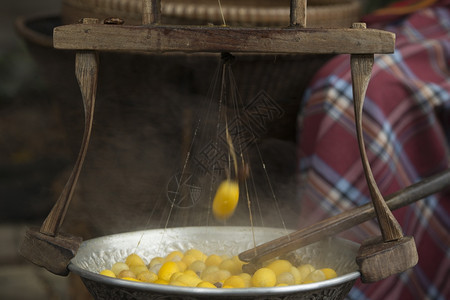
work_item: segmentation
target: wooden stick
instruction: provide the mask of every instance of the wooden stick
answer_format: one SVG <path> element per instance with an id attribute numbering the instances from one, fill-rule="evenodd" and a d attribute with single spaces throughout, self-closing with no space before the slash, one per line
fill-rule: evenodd
<path id="1" fill-rule="evenodd" d="M 365 147 L 362 126 L 362 113 L 366 91 L 370 80 L 372 68 L 374 61 L 374 54 L 358 55 L 351 54 L 351 64 L 352 82 L 354 103 L 355 117 L 357 136 L 361 158 L 372 201 L 374 205 L 382 234 L 385 241 L 392 241 L 397 240 L 403 237 L 403 235 L 401 227 L 386 204 L 378 188 L 371 169 L 366 152 Z M 356 23 L 352 25 L 355 28 L 365 28 L 365 23 Z"/>
<path id="2" fill-rule="evenodd" d="M 326 219 L 312 225 L 296 231 L 290 234 L 260 245 L 255 248 L 242 252 L 238 257 L 243 261 L 255 264 L 284 254 L 320 240 L 337 234 L 376 217 L 376 214 L 372 202 Z M 444 189 L 450 186 L 450 169 L 425 179 L 386 197 L 388 207 L 393 210 L 406 206 Z"/>
<path id="3" fill-rule="evenodd" d="M 98 57 L 96 53 L 92 52 L 78 52 L 76 55 L 76 76 L 80 87 L 83 100 L 85 116 L 85 128 L 80 151 L 72 172 L 59 198 L 43 223 L 40 230 L 41 233 L 51 236 L 55 236 L 58 232 L 64 220 L 67 210 L 72 198 L 86 154 L 91 134 L 93 120 L 95 101 L 95 97 L 97 86 L 98 64 Z M 88 24 L 99 21 L 97 19 L 84 19 L 85 24 Z"/>
<path id="4" fill-rule="evenodd" d="M 157 24 L 161 22 L 161 0 L 142 0 L 142 24 L 144 25 L 153 24 Z"/>
<path id="5" fill-rule="evenodd" d="M 249 28 L 187 26 L 181 27 L 165 25 L 130 26 L 122 25 L 111 26 L 100 24 L 75 24 L 55 27 L 53 39 L 55 49 L 113 51 L 135 51 L 158 52 L 180 51 L 185 52 L 216 52 L 277 53 L 314 54 L 358 54 L 393 53 L 395 48 L 395 35 L 389 32 L 373 29 L 346 28 L 338 29 L 306 28 L 291 27 L 287 28 Z"/>
<path id="6" fill-rule="evenodd" d="M 290 26 L 306 27 L 306 13 L 307 1 L 305 0 L 291 0 L 290 3 Z"/>

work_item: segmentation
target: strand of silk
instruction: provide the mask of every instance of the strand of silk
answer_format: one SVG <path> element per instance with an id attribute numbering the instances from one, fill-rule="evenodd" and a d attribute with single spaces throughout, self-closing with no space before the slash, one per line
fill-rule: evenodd
<path id="1" fill-rule="evenodd" d="M 231 70 L 229 63 L 222 61 L 216 71 L 208 93 L 207 101 L 209 101 L 208 107 L 213 107 L 212 102 L 214 99 L 214 92 L 217 88 L 218 82 L 220 79 L 220 92 L 218 110 L 218 115 L 222 114 L 224 108 L 231 104 L 236 114 L 234 117 L 239 121 L 239 107 L 243 107 L 243 103 L 239 96 L 234 76 Z M 253 245 L 256 247 L 256 242 L 254 230 L 254 220 L 251 206 L 256 205 L 261 221 L 263 227 L 264 221 L 262 216 L 261 209 L 257 194 L 257 188 L 251 175 L 251 182 L 244 180 L 244 188 L 252 234 Z M 201 129 L 202 118 L 200 117 L 195 128 L 191 143 L 183 165 L 180 182 L 182 182 L 188 165 L 191 159 L 192 151 L 193 147 L 196 142 L 202 142 L 201 138 L 199 139 Z M 287 229 L 279 207 L 278 200 L 275 195 L 273 188 L 270 182 L 268 172 L 255 138 L 255 145 L 262 166 L 264 171 L 265 177 L 273 197 L 277 213 L 280 218 L 284 230 L 287 235 Z M 163 233 L 159 245 L 163 247 L 166 234 L 174 208 L 179 190 L 177 190 L 170 206 L 168 215 L 165 221 Z M 213 186 L 213 181 L 211 177 L 209 194 L 208 198 L 207 221 L 211 218 L 211 205 L 214 193 Z M 227 136 L 227 141 L 229 146 L 230 152 L 234 152 L 234 147 L 231 140 L 228 129 L 228 120 L 225 112 L 225 120 Z M 244 166 L 247 160 L 246 155 L 241 147 L 238 143 L 240 164 Z M 235 154 L 229 154 L 234 157 L 229 158 L 229 171 L 231 168 L 230 162 L 234 161 L 234 168 L 236 178 L 237 176 L 237 158 Z M 255 196 L 254 201 L 250 198 L 249 186 L 253 187 Z M 219 139 L 219 124 L 217 124 L 216 135 L 216 144 Z M 209 115 L 211 114 L 210 109 L 208 109 L 203 120 L 207 120 Z M 231 93 L 225 96 L 225 91 L 228 86 Z M 143 233 L 136 247 L 138 248 L 144 236 Z M 242 131 L 238 125 L 237 130 L 238 135 Z M 159 252 L 160 253 L 164 250 L 160 247 Z M 153 210 L 151 216 L 155 215 Z M 150 217 L 147 223 L 150 224 Z M 207 125 L 203 125 L 203 130 L 206 126 Z"/>

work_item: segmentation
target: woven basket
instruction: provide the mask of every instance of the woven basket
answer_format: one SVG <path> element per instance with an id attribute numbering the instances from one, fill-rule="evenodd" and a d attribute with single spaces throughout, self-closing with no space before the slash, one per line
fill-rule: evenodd
<path id="1" fill-rule="evenodd" d="M 289 0 L 227 0 L 221 1 L 223 14 L 227 24 L 243 26 L 289 26 Z M 141 25 L 141 0 L 62 0 L 62 11 L 63 23 L 68 24 L 77 22 L 81 17 L 93 17 L 101 19 L 109 17 L 119 17 L 124 19 L 127 25 Z M 162 0 L 162 22 L 169 24 L 223 24 L 222 17 L 217 0 Z M 309 0 L 307 10 L 307 27 L 349 27 L 353 22 L 358 21 L 361 11 L 361 3 L 357 0 Z"/>

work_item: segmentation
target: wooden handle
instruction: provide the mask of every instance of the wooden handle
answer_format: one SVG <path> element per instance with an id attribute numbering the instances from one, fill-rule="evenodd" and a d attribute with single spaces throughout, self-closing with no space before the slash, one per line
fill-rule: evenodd
<path id="1" fill-rule="evenodd" d="M 242 252 L 238 257 L 243 261 L 257 264 L 260 262 L 282 255 L 299 248 L 318 241 L 326 237 L 333 236 L 350 228 L 374 218 L 376 215 L 372 202 L 364 205 L 331 217 L 282 237 L 260 245 L 255 248 Z M 393 210 L 406 206 L 450 186 L 450 169 L 449 169 L 412 185 L 386 197 L 388 207 Z"/>
<path id="2" fill-rule="evenodd" d="M 367 54 L 359 55 L 351 54 L 351 68 L 353 92 L 355 117 L 357 136 L 362 162 L 372 201 L 374 205 L 377 216 L 384 241 L 390 241 L 397 240 L 403 237 L 402 229 L 386 204 L 378 188 L 369 164 L 365 148 L 362 126 L 362 113 L 365 95 L 371 75 L 372 68 L 374 63 L 374 54 Z M 365 27 L 365 23 L 357 23 L 352 26 L 358 28 Z"/>
<path id="3" fill-rule="evenodd" d="M 62 224 L 72 197 L 86 155 L 91 133 L 94 113 L 95 97 L 97 87 L 98 67 L 98 56 L 95 52 L 89 51 L 76 53 L 75 71 L 77 80 L 80 87 L 84 106 L 85 118 L 85 127 L 80 151 L 71 174 L 59 198 L 40 228 L 40 232 L 47 235 L 54 236 L 57 234 Z M 98 22 L 98 19 L 84 19 L 83 22 L 89 24 Z"/>

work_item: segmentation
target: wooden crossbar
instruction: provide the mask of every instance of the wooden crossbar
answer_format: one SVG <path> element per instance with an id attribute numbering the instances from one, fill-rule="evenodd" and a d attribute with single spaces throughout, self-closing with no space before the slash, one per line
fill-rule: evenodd
<path id="1" fill-rule="evenodd" d="M 355 28 L 324 29 L 295 27 L 279 28 L 250 28 L 214 26 L 181 26 L 157 25 L 135 26 L 100 24 L 73 24 L 54 28 L 54 47 L 58 49 L 110 51 L 181 52 L 236 52 L 259 53 L 334 54 L 354 54 L 393 53 L 395 48 L 395 34 L 385 31 L 373 29 Z"/>

